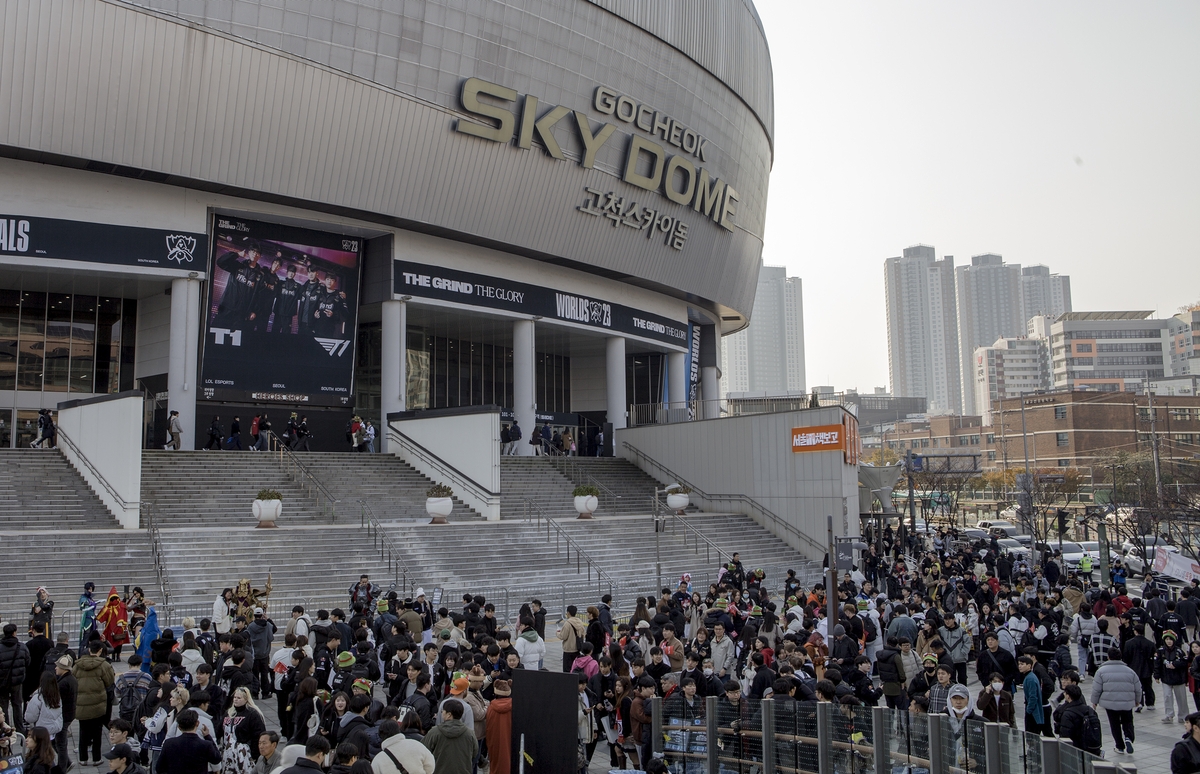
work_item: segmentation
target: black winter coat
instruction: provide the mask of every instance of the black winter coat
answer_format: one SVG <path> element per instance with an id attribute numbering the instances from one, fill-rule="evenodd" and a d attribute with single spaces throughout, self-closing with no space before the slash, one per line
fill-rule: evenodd
<path id="1" fill-rule="evenodd" d="M 15 637 L 0 639 L 0 687 L 6 687 L 16 685 L 22 685 L 26 677 L 26 673 L 30 663 L 30 655 L 27 648 Z"/>

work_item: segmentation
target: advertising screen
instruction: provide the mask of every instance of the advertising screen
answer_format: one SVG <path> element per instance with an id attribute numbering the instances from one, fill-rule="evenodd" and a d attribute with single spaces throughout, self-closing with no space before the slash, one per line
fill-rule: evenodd
<path id="1" fill-rule="evenodd" d="M 214 216 L 200 396 L 207 400 L 344 406 L 352 402 L 360 268 L 363 243 L 362 238 L 219 215 Z"/>

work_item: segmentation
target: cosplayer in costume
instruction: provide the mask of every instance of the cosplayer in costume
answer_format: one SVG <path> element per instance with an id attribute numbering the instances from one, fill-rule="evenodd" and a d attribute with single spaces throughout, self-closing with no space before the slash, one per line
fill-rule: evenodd
<path id="1" fill-rule="evenodd" d="M 242 616 L 248 622 L 253 621 L 254 611 L 257 607 L 267 611 L 268 599 L 273 587 L 270 572 L 266 582 L 265 589 L 252 589 L 249 579 L 244 578 L 239 581 L 234 592 L 233 603 L 235 607 L 234 617 Z"/>
<path id="2" fill-rule="evenodd" d="M 128 612 L 125 604 L 118 593 L 114 585 L 110 591 L 107 602 L 98 614 L 96 619 L 101 629 L 103 638 L 113 652 L 112 657 L 119 661 L 123 645 L 129 642 L 129 629 Z"/>
<path id="3" fill-rule="evenodd" d="M 95 619 L 98 603 L 93 597 L 94 583 L 88 581 L 84 586 L 84 593 L 79 597 L 78 605 L 81 612 L 80 629 L 79 653 L 88 653 L 87 645 L 92 633 L 97 628 Z"/>
<path id="4" fill-rule="evenodd" d="M 153 603 L 147 603 L 147 610 L 145 623 L 138 633 L 134 643 L 137 654 L 142 657 L 141 670 L 147 674 L 151 673 L 151 644 L 161 637 L 162 631 L 158 622 L 156 609 Z"/>

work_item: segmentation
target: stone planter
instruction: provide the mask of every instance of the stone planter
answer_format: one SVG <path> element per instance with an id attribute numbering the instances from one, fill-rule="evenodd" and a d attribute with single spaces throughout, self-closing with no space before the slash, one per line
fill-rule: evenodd
<path id="1" fill-rule="evenodd" d="M 671 510 L 679 512 L 687 508 L 690 502 L 690 498 L 688 494 L 684 493 L 669 493 L 666 498 L 667 507 Z"/>
<path id="2" fill-rule="evenodd" d="M 259 521 L 257 528 L 273 528 L 277 527 L 276 520 L 280 518 L 282 507 L 282 500 L 264 500 L 254 499 L 252 507 L 253 516 Z"/>
<path id="3" fill-rule="evenodd" d="M 453 510 L 453 499 L 450 497 L 438 497 L 436 498 L 427 498 L 426 503 L 426 511 L 432 518 L 429 524 L 448 524 L 447 518 Z"/>
<path id="4" fill-rule="evenodd" d="M 591 519 L 593 514 L 598 507 L 598 497 L 590 495 L 574 496 L 574 506 L 579 515 L 578 519 Z"/>

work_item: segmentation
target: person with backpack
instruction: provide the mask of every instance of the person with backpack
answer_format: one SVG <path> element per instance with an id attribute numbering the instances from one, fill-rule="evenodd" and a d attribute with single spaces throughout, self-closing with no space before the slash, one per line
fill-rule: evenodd
<path id="1" fill-rule="evenodd" d="M 114 688 L 114 702 L 119 717 L 132 723 L 136 723 L 138 719 L 138 713 L 153 685 L 153 681 L 150 675 L 145 672 L 141 671 L 142 657 L 134 653 L 126 660 L 130 668 L 115 679 Z"/>
<path id="2" fill-rule="evenodd" d="M 943 644 L 955 668 L 955 682 L 964 685 L 967 681 L 967 665 L 972 647 L 973 638 L 965 628 L 959 625 L 955 615 L 947 615 L 945 621 L 938 631 Z"/>
<path id="3" fill-rule="evenodd" d="M 224 434 L 223 426 L 220 423 L 220 417 L 215 414 L 207 432 L 207 440 L 206 444 L 202 449 L 206 451 L 211 449 L 222 450 Z"/>
<path id="4" fill-rule="evenodd" d="M 1067 685 L 1064 689 L 1066 700 L 1053 712 L 1053 720 L 1059 737 L 1069 739 L 1074 747 L 1097 756 L 1101 755 L 1102 739 L 1102 728 L 1097 712 L 1083 701 L 1081 689 L 1076 685 Z"/>

